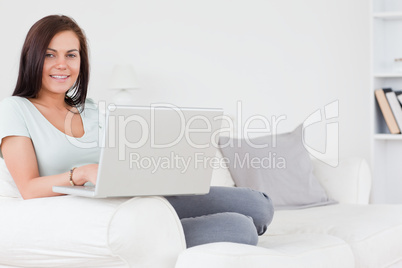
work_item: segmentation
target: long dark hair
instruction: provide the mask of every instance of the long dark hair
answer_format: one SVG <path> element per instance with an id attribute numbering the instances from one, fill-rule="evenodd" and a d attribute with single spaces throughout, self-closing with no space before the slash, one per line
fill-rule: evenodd
<path id="1" fill-rule="evenodd" d="M 58 33 L 64 31 L 73 31 L 76 35 L 80 43 L 80 47 L 79 51 L 81 60 L 80 67 L 80 72 L 76 82 L 65 97 L 65 102 L 71 106 L 80 106 L 83 108 L 87 93 L 87 89 L 89 81 L 89 63 L 87 41 L 84 32 L 72 18 L 62 15 L 52 15 L 43 18 L 34 24 L 29 31 L 27 35 L 22 49 L 17 83 L 12 96 L 19 96 L 29 98 L 36 98 L 42 86 L 42 81 L 43 67 L 46 53 L 49 44 L 54 36 Z"/>

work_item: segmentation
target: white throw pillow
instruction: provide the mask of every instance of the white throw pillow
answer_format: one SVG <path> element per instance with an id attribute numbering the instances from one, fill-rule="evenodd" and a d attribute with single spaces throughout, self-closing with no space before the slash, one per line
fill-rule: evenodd
<path id="1" fill-rule="evenodd" d="M 17 187 L 12 177 L 7 168 L 3 158 L 0 158 L 0 196 L 3 197 L 12 197 L 21 198 L 21 196 Z"/>
<path id="2" fill-rule="evenodd" d="M 222 161 L 223 157 L 221 152 L 218 148 L 216 155 L 216 157 L 219 163 L 213 170 L 212 178 L 211 182 L 211 186 L 222 186 L 232 187 L 236 186 L 231 176 L 228 166 Z"/>

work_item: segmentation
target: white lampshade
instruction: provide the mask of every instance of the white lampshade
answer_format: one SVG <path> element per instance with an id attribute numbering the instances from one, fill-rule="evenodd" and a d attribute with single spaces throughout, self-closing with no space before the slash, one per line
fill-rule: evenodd
<path id="1" fill-rule="evenodd" d="M 134 89 L 138 89 L 139 87 L 137 80 L 136 74 L 132 65 L 128 64 L 122 65 L 123 64 L 115 65 L 112 72 L 111 80 L 109 85 L 110 89 L 118 90 L 113 98 L 113 102 L 116 104 L 120 104 L 127 105 L 133 104 L 133 99 L 131 94 L 128 90 Z"/>
<path id="2" fill-rule="evenodd" d="M 139 88 L 139 86 L 137 80 L 136 74 L 132 65 L 128 64 L 123 65 L 121 64 L 119 65 L 115 65 L 113 69 L 109 87 L 112 89 L 135 89 Z"/>

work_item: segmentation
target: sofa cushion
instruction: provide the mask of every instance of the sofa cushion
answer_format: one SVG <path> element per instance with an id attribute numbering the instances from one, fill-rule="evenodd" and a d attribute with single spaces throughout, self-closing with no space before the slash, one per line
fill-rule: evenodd
<path id="1" fill-rule="evenodd" d="M 354 267 L 354 258 L 350 247 L 342 240 L 331 236 L 315 234 L 308 235 L 303 234 L 299 235 L 283 235 L 271 237 L 260 237 L 260 241 L 258 246 L 254 246 L 232 243 L 215 243 L 207 244 L 190 248 L 180 254 L 177 262 L 175 268 L 203 268 L 207 267 L 212 268 L 242 268 L 247 267 L 260 268 L 273 267 L 277 268 L 288 267 L 304 267 L 315 268 L 313 267 L 343 268 Z"/>
<path id="2" fill-rule="evenodd" d="M 303 144 L 302 138 L 303 126 L 301 125 L 292 132 L 276 135 L 272 135 L 248 139 L 232 139 L 229 137 L 220 137 L 220 145 L 223 156 L 229 159 L 229 170 L 237 186 L 242 187 L 249 187 L 253 189 L 267 193 L 272 200 L 275 209 L 288 209 L 308 207 L 333 203 L 327 196 L 325 191 L 313 174 L 313 166 L 310 157 Z"/>
<path id="3" fill-rule="evenodd" d="M 356 262 L 356 267 L 386 267 L 401 260 L 402 258 L 402 205 L 365 205 L 339 204 L 329 206 L 312 208 L 300 210 L 289 210 L 277 211 L 273 220 L 265 235 L 269 236 L 287 234 L 317 233 L 331 235 L 340 238 L 349 244 L 354 254 Z"/>

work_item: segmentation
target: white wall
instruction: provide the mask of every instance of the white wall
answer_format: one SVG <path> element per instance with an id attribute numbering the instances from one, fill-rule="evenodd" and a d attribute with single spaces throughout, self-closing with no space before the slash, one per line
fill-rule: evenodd
<path id="1" fill-rule="evenodd" d="M 146 1 L 114 0 L 71 0 L 64 3 L 47 0 L 26 1 L 0 0 L 0 79 L 1 83 L 0 99 L 11 94 L 15 85 L 20 50 L 27 31 L 33 23 L 44 16 L 57 13 L 72 16 L 85 31 L 89 40 L 91 52 L 92 72 L 89 95 L 99 100 L 109 100 L 114 92 L 108 91 L 108 81 L 113 65 L 117 63 L 133 63 L 143 90 L 133 92 L 139 105 L 154 102 L 168 102 L 181 106 L 223 107 L 228 114 L 235 114 L 237 100 L 242 102 L 244 119 L 257 113 L 267 117 L 284 115 L 288 118 L 279 124 L 279 131 L 289 131 L 306 119 L 310 114 L 335 100 L 339 100 L 339 146 L 341 156 L 359 155 L 369 159 L 369 61 L 369 1 L 365 0 L 206 0 L 201 1 L 177 0 L 150 0 Z M 321 129 L 311 141 L 317 141 L 319 136 L 325 136 Z"/>

